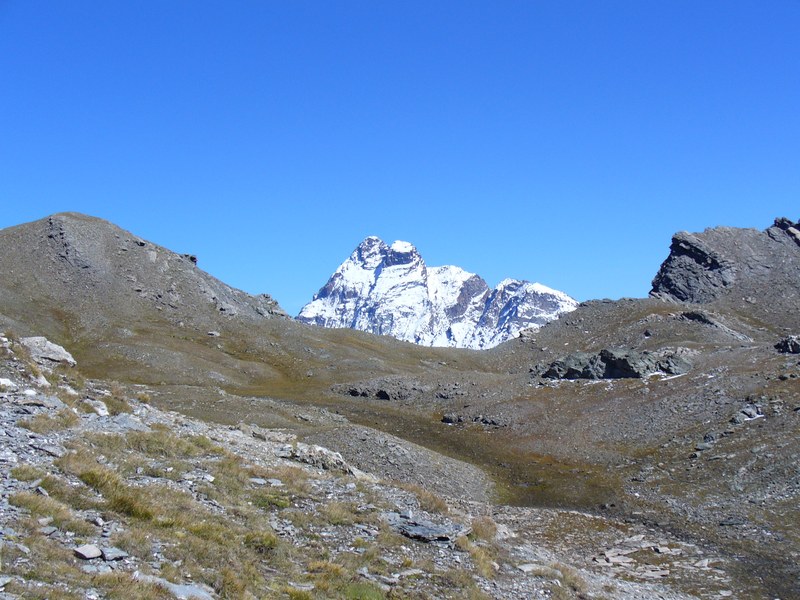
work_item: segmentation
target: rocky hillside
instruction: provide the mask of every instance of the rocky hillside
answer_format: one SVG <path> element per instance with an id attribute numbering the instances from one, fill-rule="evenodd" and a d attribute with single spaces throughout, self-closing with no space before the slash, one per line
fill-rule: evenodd
<path id="1" fill-rule="evenodd" d="M 454 266 L 428 267 L 414 246 L 406 242 L 398 241 L 389 246 L 377 237 L 367 237 L 354 251 L 297 317 L 300 321 L 326 327 L 356 329 L 424 345 L 480 349 L 490 348 L 516 336 L 523 329 L 536 328 L 575 308 L 577 303 L 565 294 L 536 283 L 507 279 L 493 289 L 479 276 Z"/>
<path id="2" fill-rule="evenodd" d="M 0 326 L 23 335 L 42 335 L 69 347 L 88 374 L 146 383 L 220 386 L 277 391 L 316 396 L 337 380 L 339 371 L 371 377 L 386 370 L 389 359 L 402 371 L 407 364 L 411 372 L 443 360 L 435 350 L 411 347 L 389 338 L 379 338 L 358 332 L 313 328 L 288 318 L 269 294 L 252 296 L 225 284 L 202 270 L 202 259 L 168 250 L 103 220 L 74 213 L 63 213 L 0 231 Z"/>
<path id="3" fill-rule="evenodd" d="M 593 535 L 595 516 L 545 509 L 516 509 L 431 493 L 430 486 L 400 485 L 361 471 L 325 447 L 299 442 L 293 433 L 242 423 L 226 428 L 153 407 L 148 388 L 82 378 L 69 353 L 43 338 L 15 340 L 0 335 L 0 423 L 3 444 L 0 459 L 0 537 L 3 569 L 0 579 L 0 598 L 118 599 L 312 598 L 582 598 L 687 600 L 693 597 L 665 583 L 671 569 L 681 569 L 692 585 L 726 594 L 732 585 L 726 574 L 726 559 L 666 534 L 655 534 L 642 526 L 604 519 L 603 534 Z M 424 451 L 399 440 L 391 442 L 398 454 Z M 32 354 L 30 348 L 46 344 L 48 352 Z M 451 463 L 448 473 L 469 476 Z M 368 440 L 373 434 L 362 427 L 358 437 Z"/>
<path id="4" fill-rule="evenodd" d="M 251 296 L 224 284 L 198 268 L 196 256 L 176 253 L 142 239 L 103 220 L 75 213 L 66 213 L 0 231 L 0 246 L 7 250 L 0 254 L 0 271 L 3 275 L 4 306 L 9 308 L 35 296 L 39 304 L 60 303 L 77 307 L 76 314 L 86 329 L 109 327 L 105 319 L 112 305 L 114 311 L 121 311 L 120 318 L 139 318 L 146 314 L 162 314 L 188 327 L 207 329 L 221 317 L 253 322 L 286 314 L 269 295 Z M 38 315 L 49 320 L 52 316 Z"/>

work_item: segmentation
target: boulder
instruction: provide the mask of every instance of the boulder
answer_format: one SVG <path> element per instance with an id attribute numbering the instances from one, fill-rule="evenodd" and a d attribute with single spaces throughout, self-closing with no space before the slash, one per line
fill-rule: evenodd
<path id="1" fill-rule="evenodd" d="M 74 549 L 74 554 L 79 558 L 86 560 L 91 560 L 100 557 L 102 553 L 100 549 L 95 545 L 91 544 L 87 544 Z"/>
<path id="2" fill-rule="evenodd" d="M 325 470 L 335 470 L 342 471 L 346 473 L 353 474 L 355 469 L 348 464 L 339 453 L 317 445 L 310 445 L 298 442 L 294 444 L 287 444 L 280 447 L 275 452 L 277 457 L 295 460 Z"/>
<path id="3" fill-rule="evenodd" d="M 72 367 L 76 365 L 76 362 L 72 356 L 67 350 L 60 346 L 51 342 L 44 337 L 40 336 L 35 336 L 20 339 L 21 344 L 27 348 L 31 355 L 31 358 L 37 363 L 44 366 L 53 366 L 56 364 L 65 364 Z"/>
<path id="4" fill-rule="evenodd" d="M 111 416 L 106 404 L 100 400 L 96 400 L 89 398 L 84 399 L 84 404 L 88 405 L 97 415 L 102 417 L 106 417 Z"/>
<path id="5" fill-rule="evenodd" d="M 469 530 L 455 523 L 450 522 L 443 524 L 438 524 L 426 519 L 414 518 L 409 514 L 391 511 L 381 514 L 382 520 L 398 533 L 406 537 L 423 542 L 447 545 L 453 544 L 458 537 L 467 534 Z"/>
<path id="6" fill-rule="evenodd" d="M 102 557 L 104 561 L 109 562 L 121 560 L 128 557 L 128 553 L 118 548 L 114 547 L 110 547 L 101 549 Z"/>

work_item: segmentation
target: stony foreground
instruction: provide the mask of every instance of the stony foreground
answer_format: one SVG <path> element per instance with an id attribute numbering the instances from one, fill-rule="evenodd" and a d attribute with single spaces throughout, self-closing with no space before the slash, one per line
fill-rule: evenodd
<path id="1" fill-rule="evenodd" d="M 580 598 L 725 598 L 737 595 L 726 573 L 726 562 L 702 548 L 644 527 L 574 512 L 510 507 L 436 496 L 421 486 L 387 482 L 353 468 L 338 455 L 321 447 L 299 443 L 291 433 L 245 425 L 224 428 L 151 407 L 146 389 L 84 379 L 66 361 L 36 356 L 22 344 L 2 336 L 0 371 L 0 598 Z"/>

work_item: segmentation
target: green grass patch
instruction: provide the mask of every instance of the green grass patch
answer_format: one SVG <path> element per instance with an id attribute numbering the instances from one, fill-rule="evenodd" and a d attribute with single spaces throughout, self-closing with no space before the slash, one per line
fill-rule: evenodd
<path id="1" fill-rule="evenodd" d="M 248 532 L 244 537 L 244 545 L 260 555 L 267 555 L 271 553 L 278 547 L 279 541 L 278 537 L 271 531 L 256 531 L 254 532 Z"/>
<path id="2" fill-rule="evenodd" d="M 268 490 L 260 490 L 255 492 L 251 496 L 251 501 L 253 505 L 263 510 L 284 509 L 291 506 L 291 502 L 289 497 L 285 493 Z"/>
<path id="3" fill-rule="evenodd" d="M 348 600 L 383 600 L 387 595 L 379 588 L 372 583 L 364 582 L 355 582 L 346 585 L 342 591 L 342 597 Z"/>

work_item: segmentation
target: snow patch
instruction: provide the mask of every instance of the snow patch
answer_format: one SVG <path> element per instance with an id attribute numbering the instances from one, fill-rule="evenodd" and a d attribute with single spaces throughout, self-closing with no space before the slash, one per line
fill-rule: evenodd
<path id="1" fill-rule="evenodd" d="M 397 240 L 391 244 L 391 250 L 398 253 L 410 253 L 415 251 L 415 247 L 411 243 L 404 241 Z"/>

